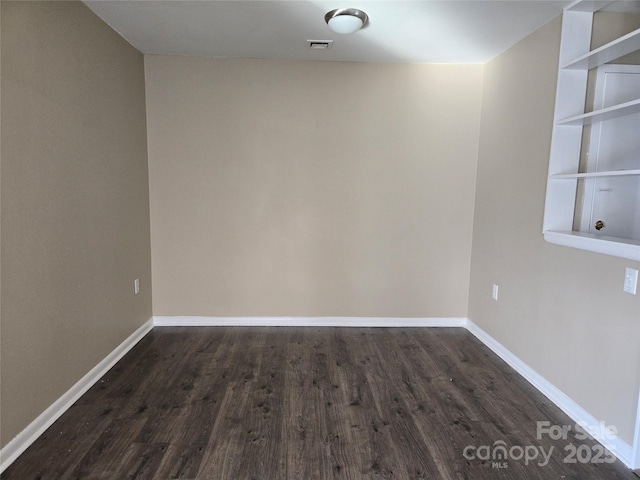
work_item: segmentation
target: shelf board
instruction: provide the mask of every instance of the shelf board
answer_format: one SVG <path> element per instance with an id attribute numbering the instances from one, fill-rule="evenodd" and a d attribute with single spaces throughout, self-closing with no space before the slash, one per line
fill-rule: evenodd
<path id="1" fill-rule="evenodd" d="M 566 69 L 583 70 L 591 69 L 609 62 L 615 59 L 623 56 L 640 49 L 640 29 L 636 30 L 594 50 L 568 63 L 562 67 Z"/>
<path id="2" fill-rule="evenodd" d="M 640 99 L 636 99 L 631 101 L 605 108 L 567 118 L 557 121 L 557 125 L 581 126 L 591 124 L 598 121 L 608 120 L 640 112 Z"/>
<path id="3" fill-rule="evenodd" d="M 588 12 L 593 13 L 602 9 L 615 2 L 613 0 L 577 0 L 571 4 L 564 9 L 568 11 L 583 12 Z"/>
<path id="4" fill-rule="evenodd" d="M 564 8 L 565 11 L 572 12 L 594 13 L 601 10 L 615 12 L 636 13 L 640 12 L 640 7 L 637 2 L 630 1 L 610 0 L 576 0 Z"/>
<path id="5" fill-rule="evenodd" d="M 599 172 L 578 173 L 566 174 L 553 174 L 548 177 L 551 179 L 569 179 L 592 178 L 602 177 L 625 176 L 635 176 L 640 175 L 640 169 L 635 169 L 633 170 L 605 171 Z"/>
<path id="6" fill-rule="evenodd" d="M 590 234 L 581 232 L 544 231 L 544 237 L 546 241 L 551 243 L 614 256 L 628 259 L 636 261 L 640 261 L 640 241 L 636 240 Z"/>

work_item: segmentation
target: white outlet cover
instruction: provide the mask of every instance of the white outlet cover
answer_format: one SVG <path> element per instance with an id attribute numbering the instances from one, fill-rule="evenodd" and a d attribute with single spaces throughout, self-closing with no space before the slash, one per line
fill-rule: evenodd
<path id="1" fill-rule="evenodd" d="M 624 292 L 629 293 L 635 295 L 637 290 L 638 270 L 630 268 L 626 268 L 625 271 L 624 287 L 623 288 Z"/>

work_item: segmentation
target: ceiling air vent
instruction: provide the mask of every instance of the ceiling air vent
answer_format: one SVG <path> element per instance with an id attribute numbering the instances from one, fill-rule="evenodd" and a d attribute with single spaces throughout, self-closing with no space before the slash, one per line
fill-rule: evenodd
<path id="1" fill-rule="evenodd" d="M 312 49 L 319 50 L 326 50 L 331 48 L 333 43 L 333 40 L 307 40 L 308 47 Z"/>

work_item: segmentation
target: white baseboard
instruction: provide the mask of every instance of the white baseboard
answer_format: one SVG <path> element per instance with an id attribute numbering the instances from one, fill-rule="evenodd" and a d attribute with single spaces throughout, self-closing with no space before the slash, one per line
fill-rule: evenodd
<path id="1" fill-rule="evenodd" d="M 151 319 L 141 326 L 74 385 L 6 445 L 0 452 L 0 475 L 10 465 L 43 433 L 106 373 L 111 368 L 153 328 L 153 321 Z"/>
<path id="2" fill-rule="evenodd" d="M 284 326 L 327 327 L 464 327 L 468 319 L 455 317 L 449 318 L 416 318 L 404 317 L 400 318 L 382 317 L 216 317 L 194 316 L 154 316 L 153 320 L 154 326 Z"/>
<path id="3" fill-rule="evenodd" d="M 633 447 L 616 436 L 612 438 L 603 438 L 603 432 L 600 428 L 600 421 L 593 416 L 565 394 L 487 333 L 469 319 L 466 324 L 467 330 L 475 336 L 484 344 L 521 375 L 579 425 L 585 426 L 585 430 L 597 441 L 609 448 L 611 452 L 629 468 L 634 468 Z"/>

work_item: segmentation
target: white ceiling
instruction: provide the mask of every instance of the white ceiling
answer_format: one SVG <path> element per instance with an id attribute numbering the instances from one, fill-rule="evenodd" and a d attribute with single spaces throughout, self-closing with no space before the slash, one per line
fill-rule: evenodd
<path id="1" fill-rule="evenodd" d="M 478 0 L 362 0 L 358 1 L 294 0 L 226 0 L 86 0 L 85 4 L 142 53 L 152 54 L 338 61 L 421 63 L 485 63 L 510 47 L 561 13 L 561 8 L 571 2 L 560 0 L 506 0 L 500 1 Z M 370 16 L 366 28 L 352 35 L 339 35 L 328 29 L 323 15 L 330 10 L 343 7 L 360 8 Z M 335 40 L 330 50 L 313 50 L 307 47 L 307 40 Z"/>

